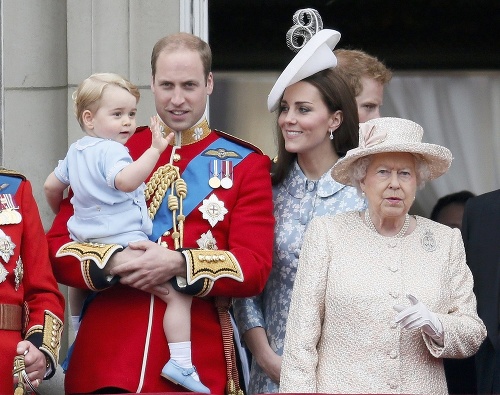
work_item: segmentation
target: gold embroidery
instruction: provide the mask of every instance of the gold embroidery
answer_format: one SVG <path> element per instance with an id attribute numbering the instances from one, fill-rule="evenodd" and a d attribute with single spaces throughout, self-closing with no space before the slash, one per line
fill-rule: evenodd
<path id="1" fill-rule="evenodd" d="M 177 145 L 184 146 L 192 144 L 200 141 L 208 136 L 212 132 L 206 119 L 203 119 L 200 123 L 186 130 L 181 131 L 181 139 L 180 144 Z M 158 117 L 158 119 L 163 130 L 164 135 L 167 136 L 171 132 L 175 131 L 169 127 Z M 170 145 L 176 145 L 175 141 L 171 141 Z"/>
<path id="2" fill-rule="evenodd" d="M 100 269 L 103 269 L 114 252 L 123 250 L 123 246 L 116 244 L 108 244 L 86 243 L 70 242 L 63 245 L 56 253 L 56 257 L 69 256 L 67 255 L 73 256 L 82 261 L 86 259 L 90 259 L 94 261 Z"/>
<path id="3" fill-rule="evenodd" d="M 57 366 L 59 356 L 60 346 L 60 342 L 63 329 L 63 323 L 56 315 L 51 312 L 46 310 L 44 318 L 43 336 L 42 345 L 39 350 L 46 351 L 49 356 L 52 360 L 53 366 Z"/>
<path id="4" fill-rule="evenodd" d="M 209 156 L 216 157 L 220 159 L 233 158 L 241 158 L 241 155 L 234 151 L 227 151 L 226 149 L 222 148 L 218 148 L 216 149 L 211 149 L 207 150 L 202 153 L 203 156 Z"/>
<path id="5" fill-rule="evenodd" d="M 86 259 L 81 262 L 82 272 L 84 279 L 85 283 L 86 283 L 90 290 L 94 291 L 98 291 L 98 290 L 95 286 L 92 280 L 90 273 L 91 260 L 87 259 Z"/>
<path id="6" fill-rule="evenodd" d="M 202 288 L 195 296 L 199 297 L 203 297 L 207 295 L 211 290 L 213 286 L 214 282 L 205 278 L 206 279 L 202 279 L 203 283 Z"/>
<path id="7" fill-rule="evenodd" d="M 22 174 L 16 171 L 8 169 L 5 168 L 0 166 L 0 174 L 15 176 L 21 178 L 22 180 L 26 180 L 26 177 Z"/>
<path id="8" fill-rule="evenodd" d="M 243 283 L 243 273 L 239 264 L 233 254 L 228 251 L 206 250 L 196 250 L 192 249 L 183 251 L 188 266 L 187 271 L 187 283 L 192 284 L 198 280 L 203 278 L 215 281 L 219 278 L 227 277 Z"/>

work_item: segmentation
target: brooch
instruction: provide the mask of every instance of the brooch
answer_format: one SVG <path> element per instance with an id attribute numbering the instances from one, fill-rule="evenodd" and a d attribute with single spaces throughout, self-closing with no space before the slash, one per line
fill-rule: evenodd
<path id="1" fill-rule="evenodd" d="M 437 245 L 434 237 L 432 232 L 431 231 L 427 229 L 424 235 L 421 240 L 422 245 L 425 251 L 430 252 L 435 251 L 437 247 Z"/>

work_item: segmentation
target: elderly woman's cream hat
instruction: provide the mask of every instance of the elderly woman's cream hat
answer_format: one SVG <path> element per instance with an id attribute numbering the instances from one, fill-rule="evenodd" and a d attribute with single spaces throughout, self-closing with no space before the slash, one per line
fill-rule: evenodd
<path id="1" fill-rule="evenodd" d="M 425 143 L 422 142 L 423 128 L 415 122 L 409 120 L 397 118 L 385 117 L 370 120 L 360 124 L 359 133 L 359 144 L 356 148 L 349 150 L 345 156 L 338 161 L 333 167 L 332 172 L 332 176 L 336 181 L 346 185 L 353 185 L 349 170 L 355 161 L 366 156 L 380 153 L 395 152 L 404 152 L 418 155 L 426 161 L 430 170 L 430 179 L 434 179 L 445 173 L 450 167 L 452 160 L 452 155 L 450 150 L 440 145 Z"/>

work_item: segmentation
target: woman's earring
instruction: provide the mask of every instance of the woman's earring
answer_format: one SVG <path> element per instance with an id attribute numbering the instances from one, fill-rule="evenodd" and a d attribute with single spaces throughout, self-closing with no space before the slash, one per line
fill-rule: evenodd
<path id="1" fill-rule="evenodd" d="M 330 140 L 333 140 L 334 138 L 334 131 L 331 127 L 329 130 L 330 135 L 329 136 Z"/>

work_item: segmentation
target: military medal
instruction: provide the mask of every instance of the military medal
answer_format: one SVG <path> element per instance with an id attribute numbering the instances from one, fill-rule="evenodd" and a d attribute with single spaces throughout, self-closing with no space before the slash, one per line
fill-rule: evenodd
<path id="1" fill-rule="evenodd" d="M 213 227 L 220 221 L 224 220 L 224 215 L 228 213 L 228 210 L 224 206 L 224 202 L 218 199 L 215 194 L 212 194 L 209 199 L 204 199 L 201 207 L 199 207 L 200 213 L 201 211 L 203 215 L 203 219 L 207 219 L 210 224 Z"/>
<path id="2" fill-rule="evenodd" d="M 14 251 L 15 245 L 12 241 L 10 237 L 5 234 L 1 229 L 0 231 L 0 255 L 3 260 L 7 263 L 12 255 L 14 255 Z"/>
<path id="3" fill-rule="evenodd" d="M 223 171 L 223 175 L 224 175 L 221 181 L 221 186 L 225 189 L 230 189 L 233 185 L 233 165 L 232 161 L 227 160 L 222 162 Z"/>
<path id="4" fill-rule="evenodd" d="M 16 263 L 16 266 L 14 270 L 15 280 L 15 290 L 17 291 L 19 288 L 23 278 L 24 272 L 23 265 L 21 257 L 19 257 Z"/>
<path id="5" fill-rule="evenodd" d="M 202 249 L 213 250 L 217 250 L 218 248 L 216 244 L 216 240 L 212 234 L 211 230 L 206 231 L 208 232 L 202 234 L 200 238 L 197 241 L 198 246 Z"/>
<path id="6" fill-rule="evenodd" d="M 214 159 L 214 160 L 210 162 L 210 171 L 209 186 L 214 189 L 220 188 L 221 184 L 220 176 L 219 161 L 215 159 Z"/>
<path id="7" fill-rule="evenodd" d="M 17 211 L 18 207 L 15 203 L 13 198 L 11 194 L 0 194 L 0 225 L 15 224 L 20 223 L 22 218 L 20 213 Z"/>
<path id="8" fill-rule="evenodd" d="M 8 274 L 8 272 L 5 267 L 4 267 L 2 263 L 0 263 L 0 283 L 1 283 L 5 281 Z"/>

